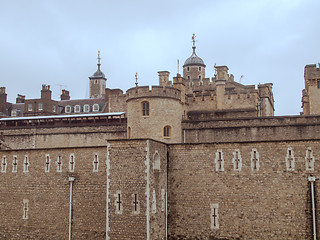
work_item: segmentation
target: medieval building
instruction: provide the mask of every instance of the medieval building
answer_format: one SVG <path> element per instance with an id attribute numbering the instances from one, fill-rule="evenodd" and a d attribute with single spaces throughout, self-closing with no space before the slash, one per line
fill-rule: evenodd
<path id="1" fill-rule="evenodd" d="M 318 106 L 320 74 L 319 65 L 307 65 L 305 69 L 305 89 L 302 96 L 303 114 L 295 116 L 274 116 L 274 102 L 271 83 L 252 85 L 244 85 L 235 81 L 227 66 L 215 66 L 215 75 L 207 78 L 205 62 L 196 54 L 195 40 L 193 42 L 192 53 L 183 66 L 183 75 L 178 74 L 171 79 L 168 71 L 159 71 L 159 85 L 150 87 L 137 85 L 125 91 L 107 88 L 107 79 L 101 69 L 100 52 L 98 56 L 98 69 L 90 78 L 90 99 L 71 100 L 69 90 L 62 90 L 60 101 L 52 99 L 50 86 L 43 84 L 40 99 L 29 99 L 19 93 L 15 103 L 8 103 L 5 87 L 0 87 L 0 171 L 0 239 L 132 239 L 315 239 L 319 226 L 318 218 L 319 193 L 317 183 L 320 170 L 320 134 L 320 106 Z"/>

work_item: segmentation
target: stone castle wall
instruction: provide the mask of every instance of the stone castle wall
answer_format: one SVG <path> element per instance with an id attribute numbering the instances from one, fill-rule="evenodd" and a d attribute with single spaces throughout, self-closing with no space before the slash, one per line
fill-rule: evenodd
<path id="1" fill-rule="evenodd" d="M 64 239 L 68 237 L 70 186 L 69 177 L 74 177 L 73 187 L 72 234 L 72 239 L 106 239 L 106 234 L 112 239 L 162 239 L 165 235 L 166 218 L 165 199 L 167 188 L 166 179 L 167 171 L 167 148 L 164 144 L 149 140 L 123 140 L 119 141 L 108 141 L 105 146 L 95 147 L 56 148 L 0 151 L 1 163 L 6 159 L 7 166 L 5 170 L 1 167 L 0 180 L 0 212 L 1 218 L 0 239 Z M 28 171 L 24 171 L 26 155 L 28 159 Z M 13 162 L 17 161 L 17 172 L 13 171 Z M 74 170 L 69 169 L 72 155 Z M 61 168 L 58 167 L 59 155 L 62 163 Z M 47 171 L 47 159 L 50 159 L 50 167 Z"/>
<path id="2" fill-rule="evenodd" d="M 288 141 L 284 142 L 220 143 L 173 145 L 169 145 L 169 166 L 168 175 L 169 197 L 168 201 L 169 211 L 169 239 L 312 239 L 312 223 L 309 175 L 319 175 L 319 141 Z M 308 150 L 312 150 L 314 168 L 306 169 L 306 155 Z M 287 160 L 289 150 L 294 158 L 293 169 L 288 169 L 289 162 Z M 223 160 L 222 170 L 219 166 L 219 151 Z M 316 197 L 320 194 L 319 186 L 316 182 Z M 258 163 L 253 161 L 253 150 L 258 159 Z"/>

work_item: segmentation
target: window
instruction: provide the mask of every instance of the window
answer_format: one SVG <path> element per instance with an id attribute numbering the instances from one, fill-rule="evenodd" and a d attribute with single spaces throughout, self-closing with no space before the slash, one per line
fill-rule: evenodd
<path id="1" fill-rule="evenodd" d="M 28 203 L 29 203 L 28 199 L 23 199 L 23 219 L 26 220 L 28 219 L 28 209 L 29 211 Z"/>
<path id="2" fill-rule="evenodd" d="M 75 105 L 75 110 L 74 111 L 78 113 L 79 111 L 80 113 L 81 109 L 80 105 Z"/>
<path id="3" fill-rule="evenodd" d="M 187 67 L 187 71 L 190 71 L 190 67 Z"/>
<path id="4" fill-rule="evenodd" d="M 57 106 L 53 105 L 53 112 L 56 112 L 56 107 Z"/>
<path id="5" fill-rule="evenodd" d="M 219 229 L 219 215 L 218 211 L 219 207 L 219 204 L 210 204 L 211 212 L 210 217 L 211 223 L 210 227 L 212 228 L 210 229 Z"/>
<path id="6" fill-rule="evenodd" d="M 201 67 L 199 67 L 199 71 L 201 71 Z"/>
<path id="7" fill-rule="evenodd" d="M 99 110 L 99 105 L 98 104 L 94 104 L 93 107 L 93 112 L 98 112 Z"/>
<path id="8" fill-rule="evenodd" d="M 149 102 L 148 101 L 144 101 L 143 103 L 142 101 L 142 116 L 149 116 Z"/>
<path id="9" fill-rule="evenodd" d="M 251 152 L 251 170 L 254 171 L 258 171 L 260 167 L 259 151 L 258 153 L 257 149 L 253 148 Z"/>
<path id="10" fill-rule="evenodd" d="M 71 113 L 71 106 L 69 105 L 68 104 L 65 108 L 65 112 L 67 113 Z"/>
<path id="11" fill-rule="evenodd" d="M 44 104 L 40 103 L 38 105 L 38 110 L 41 111 L 43 110 L 43 105 Z"/>
<path id="12" fill-rule="evenodd" d="M 234 171 L 241 171 L 242 165 L 242 161 L 241 154 L 239 149 L 236 149 L 233 153 L 233 158 L 232 160 Z"/>
<path id="13" fill-rule="evenodd" d="M 92 165 L 93 163 L 93 172 L 98 172 L 99 166 L 99 158 L 98 154 L 94 154 L 94 157 Z"/>
<path id="14" fill-rule="evenodd" d="M 50 171 L 50 160 L 51 162 L 49 154 L 46 154 L 45 163 L 45 171 L 46 173 Z"/>
<path id="15" fill-rule="evenodd" d="M 17 157 L 15 154 L 13 157 L 12 168 L 12 172 L 15 173 L 17 172 L 17 168 L 18 162 Z"/>
<path id="16" fill-rule="evenodd" d="M 314 168 L 314 159 L 313 152 L 311 148 L 312 147 L 308 147 L 306 151 L 305 162 L 306 166 L 306 170 L 312 170 L 313 172 Z"/>
<path id="17" fill-rule="evenodd" d="M 216 167 L 216 171 L 218 172 L 219 171 L 224 171 L 224 162 L 223 153 L 221 149 L 218 149 L 216 153 L 215 163 Z"/>
<path id="18" fill-rule="evenodd" d="M 187 79 L 190 79 L 190 76 L 188 74 Z"/>
<path id="19" fill-rule="evenodd" d="M 90 110 L 90 106 L 87 104 L 85 104 L 84 107 L 84 112 L 89 112 Z"/>
<path id="20" fill-rule="evenodd" d="M 7 156 L 3 156 L 1 164 L 1 171 L 2 173 L 6 173 L 7 164 L 6 157 Z"/>
<path id="21" fill-rule="evenodd" d="M 290 146 L 287 150 L 287 154 L 285 159 L 286 161 L 286 165 L 287 171 L 294 171 L 295 169 L 295 161 L 294 152 L 292 148 Z"/>
<path id="22" fill-rule="evenodd" d="M 25 155 L 23 166 L 23 172 L 25 173 L 29 172 L 29 159 L 27 155 Z"/>
<path id="23" fill-rule="evenodd" d="M 32 104 L 28 104 L 28 111 L 32 111 L 33 107 L 32 108 Z"/>
<path id="24" fill-rule="evenodd" d="M 69 163 L 69 170 L 70 172 L 74 172 L 75 166 L 75 159 L 74 154 L 70 154 Z"/>
<path id="25" fill-rule="evenodd" d="M 121 191 L 117 191 L 115 195 L 115 202 L 114 200 L 115 206 L 115 213 L 118 214 L 122 214 L 123 207 L 122 206 L 122 200 Z"/>
<path id="26" fill-rule="evenodd" d="M 17 111 L 15 109 L 11 111 L 11 116 L 13 117 L 17 116 Z"/>
<path id="27" fill-rule="evenodd" d="M 153 170 L 160 170 L 160 164 L 161 164 L 160 160 L 160 156 L 158 152 L 159 151 L 156 151 L 153 157 Z"/>
<path id="28" fill-rule="evenodd" d="M 201 80 L 201 75 L 199 75 L 199 79 Z"/>
<path id="29" fill-rule="evenodd" d="M 62 165 L 63 165 L 62 161 L 62 157 L 60 156 L 58 156 L 56 164 L 57 166 L 57 172 L 62 172 Z"/>
<path id="30" fill-rule="evenodd" d="M 140 205 L 138 199 L 138 195 L 139 194 L 136 193 L 132 194 L 133 199 L 132 204 L 133 202 L 133 214 L 139 214 L 140 210 Z"/>
<path id="31" fill-rule="evenodd" d="M 171 127 L 169 126 L 165 126 L 163 129 L 163 137 L 166 138 L 170 138 L 171 136 Z"/>

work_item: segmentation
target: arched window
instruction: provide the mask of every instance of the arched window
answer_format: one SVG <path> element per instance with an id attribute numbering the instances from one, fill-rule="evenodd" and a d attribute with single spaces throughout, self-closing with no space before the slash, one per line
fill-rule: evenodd
<path id="1" fill-rule="evenodd" d="M 71 113 L 71 106 L 69 105 L 68 104 L 65 108 L 65 112 L 67 113 Z"/>
<path id="2" fill-rule="evenodd" d="M 165 126 L 163 129 L 163 137 L 168 138 L 172 137 L 171 136 L 171 127 L 169 126 Z"/>
<path id="3" fill-rule="evenodd" d="M 201 71 L 201 67 L 199 67 L 199 71 Z"/>
<path id="4" fill-rule="evenodd" d="M 143 101 L 142 104 L 142 116 L 149 116 L 149 102 L 147 101 Z"/>
<path id="5" fill-rule="evenodd" d="M 190 69 L 191 68 L 187 67 L 187 71 L 190 71 Z"/>
<path id="6" fill-rule="evenodd" d="M 98 112 L 99 110 L 99 104 L 93 104 L 93 112 Z"/>
<path id="7" fill-rule="evenodd" d="M 80 112 L 81 110 L 81 109 L 80 105 L 75 105 L 74 111 L 76 112 Z"/>
<path id="8" fill-rule="evenodd" d="M 153 170 L 160 170 L 160 156 L 157 150 L 153 156 Z"/>

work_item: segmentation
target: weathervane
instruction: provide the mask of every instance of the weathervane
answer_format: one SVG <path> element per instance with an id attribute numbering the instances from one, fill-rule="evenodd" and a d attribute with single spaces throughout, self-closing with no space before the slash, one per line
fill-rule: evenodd
<path id="1" fill-rule="evenodd" d="M 137 71 L 135 75 L 136 82 L 135 83 L 136 87 L 138 87 L 138 76 Z"/>
<path id="2" fill-rule="evenodd" d="M 98 61 L 98 65 L 97 63 L 98 66 L 99 71 L 100 70 L 101 62 L 100 63 L 101 59 L 100 54 L 100 49 L 98 52 L 98 59 L 97 57 Z"/>
<path id="3" fill-rule="evenodd" d="M 195 41 L 196 36 L 194 32 L 192 36 L 193 45 L 195 48 L 195 44 L 196 40 Z"/>

